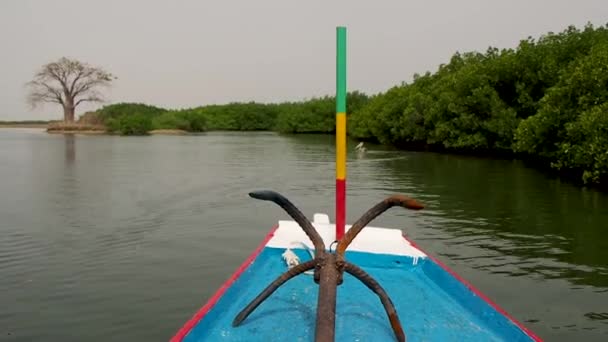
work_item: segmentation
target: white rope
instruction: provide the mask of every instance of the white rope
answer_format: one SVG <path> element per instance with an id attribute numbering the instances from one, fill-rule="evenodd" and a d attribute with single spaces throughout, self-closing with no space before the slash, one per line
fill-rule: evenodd
<path id="1" fill-rule="evenodd" d="M 288 267 L 288 269 L 290 269 L 300 264 L 300 260 L 298 256 L 288 247 L 282 255 L 283 259 L 286 263 Z M 299 243 L 307 249 L 312 258 L 314 258 L 314 254 L 311 248 L 307 246 L 307 245 L 300 241 L 295 241 L 290 244 L 292 244 Z M 310 270 L 303 273 L 308 274 L 312 274 L 315 272 L 311 270 Z"/>

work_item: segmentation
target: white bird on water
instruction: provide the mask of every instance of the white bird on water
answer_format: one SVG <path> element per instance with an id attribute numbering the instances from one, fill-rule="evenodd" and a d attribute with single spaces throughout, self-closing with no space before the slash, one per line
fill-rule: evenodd
<path id="1" fill-rule="evenodd" d="M 359 152 L 365 152 L 366 150 L 367 149 L 363 146 L 364 144 L 365 143 L 361 142 L 354 148 Z"/>

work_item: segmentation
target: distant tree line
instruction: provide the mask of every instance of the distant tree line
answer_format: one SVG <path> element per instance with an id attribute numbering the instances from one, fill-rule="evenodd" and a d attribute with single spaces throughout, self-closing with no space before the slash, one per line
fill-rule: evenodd
<path id="1" fill-rule="evenodd" d="M 351 137 L 409 148 L 421 148 L 480 154 L 513 155 L 525 157 L 589 183 L 608 183 L 608 25 L 595 28 L 589 24 L 580 30 L 572 26 L 559 33 L 549 33 L 536 40 L 530 37 L 513 49 L 489 48 L 485 53 L 471 52 L 454 54 L 448 64 L 442 64 L 435 73 L 416 74 L 412 83 L 402 83 L 372 97 L 357 91 L 348 94 L 348 132 Z M 194 132 L 210 130 L 272 130 L 284 133 L 335 133 L 335 98 L 327 96 L 304 101 L 266 104 L 252 102 L 205 106 L 180 110 L 168 110 L 142 104 L 116 104 L 107 106 L 98 111 L 109 130 L 123 134 L 143 134 L 153 129 L 181 129 Z"/>
<path id="2" fill-rule="evenodd" d="M 137 103 L 122 103 L 107 105 L 95 112 L 107 128 L 111 132 L 127 135 L 134 135 L 145 134 L 151 130 L 164 129 L 178 129 L 193 132 L 200 132 L 212 130 L 241 131 L 277 131 L 283 133 L 335 133 L 335 97 L 326 96 L 298 102 L 270 103 L 270 104 L 252 102 L 244 103 L 232 103 L 221 105 L 211 105 L 179 110 L 173 110 Z M 367 102 L 369 96 L 356 91 L 348 94 L 349 108 L 359 111 Z"/>

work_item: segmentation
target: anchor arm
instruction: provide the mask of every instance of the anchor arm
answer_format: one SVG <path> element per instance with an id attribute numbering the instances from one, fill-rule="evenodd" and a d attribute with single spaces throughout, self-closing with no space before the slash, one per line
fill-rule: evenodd
<path id="1" fill-rule="evenodd" d="M 233 321 L 232 325 L 236 327 L 242 323 L 257 307 L 282 285 L 290 279 L 315 267 L 317 261 L 313 259 L 301 264 L 295 266 L 284 273 L 269 285 L 237 315 Z"/>
<path id="2" fill-rule="evenodd" d="M 371 208 L 357 220 L 345 234 L 339 242 L 336 248 L 336 253 L 343 256 L 348 246 L 366 225 L 378 216 L 393 206 L 400 206 L 408 209 L 417 210 L 424 208 L 424 206 L 415 200 L 402 195 L 393 195 L 380 202 Z"/>
<path id="3" fill-rule="evenodd" d="M 390 298 L 386 292 L 377 281 L 370 276 L 367 272 L 355 265 L 345 261 L 344 270 L 358 279 L 378 296 L 385 310 L 390 322 L 390 323 L 398 342 L 405 342 L 406 338 L 396 310 Z"/>
<path id="4" fill-rule="evenodd" d="M 319 257 L 325 253 L 325 246 L 323 240 L 312 224 L 298 208 L 286 198 L 277 192 L 267 190 L 265 191 L 260 191 L 250 192 L 249 196 L 257 199 L 271 201 L 283 208 L 300 226 L 311 240 L 315 248 L 315 257 Z"/>

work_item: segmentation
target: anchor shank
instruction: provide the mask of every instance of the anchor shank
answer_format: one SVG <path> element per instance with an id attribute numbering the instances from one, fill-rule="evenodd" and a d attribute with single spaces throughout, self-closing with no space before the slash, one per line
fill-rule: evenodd
<path id="1" fill-rule="evenodd" d="M 336 298 L 339 275 L 340 275 L 336 265 L 336 258 L 334 254 L 327 254 L 325 261 L 320 270 L 319 290 L 317 310 L 315 342 L 334 342 L 335 338 L 335 324 Z"/>

